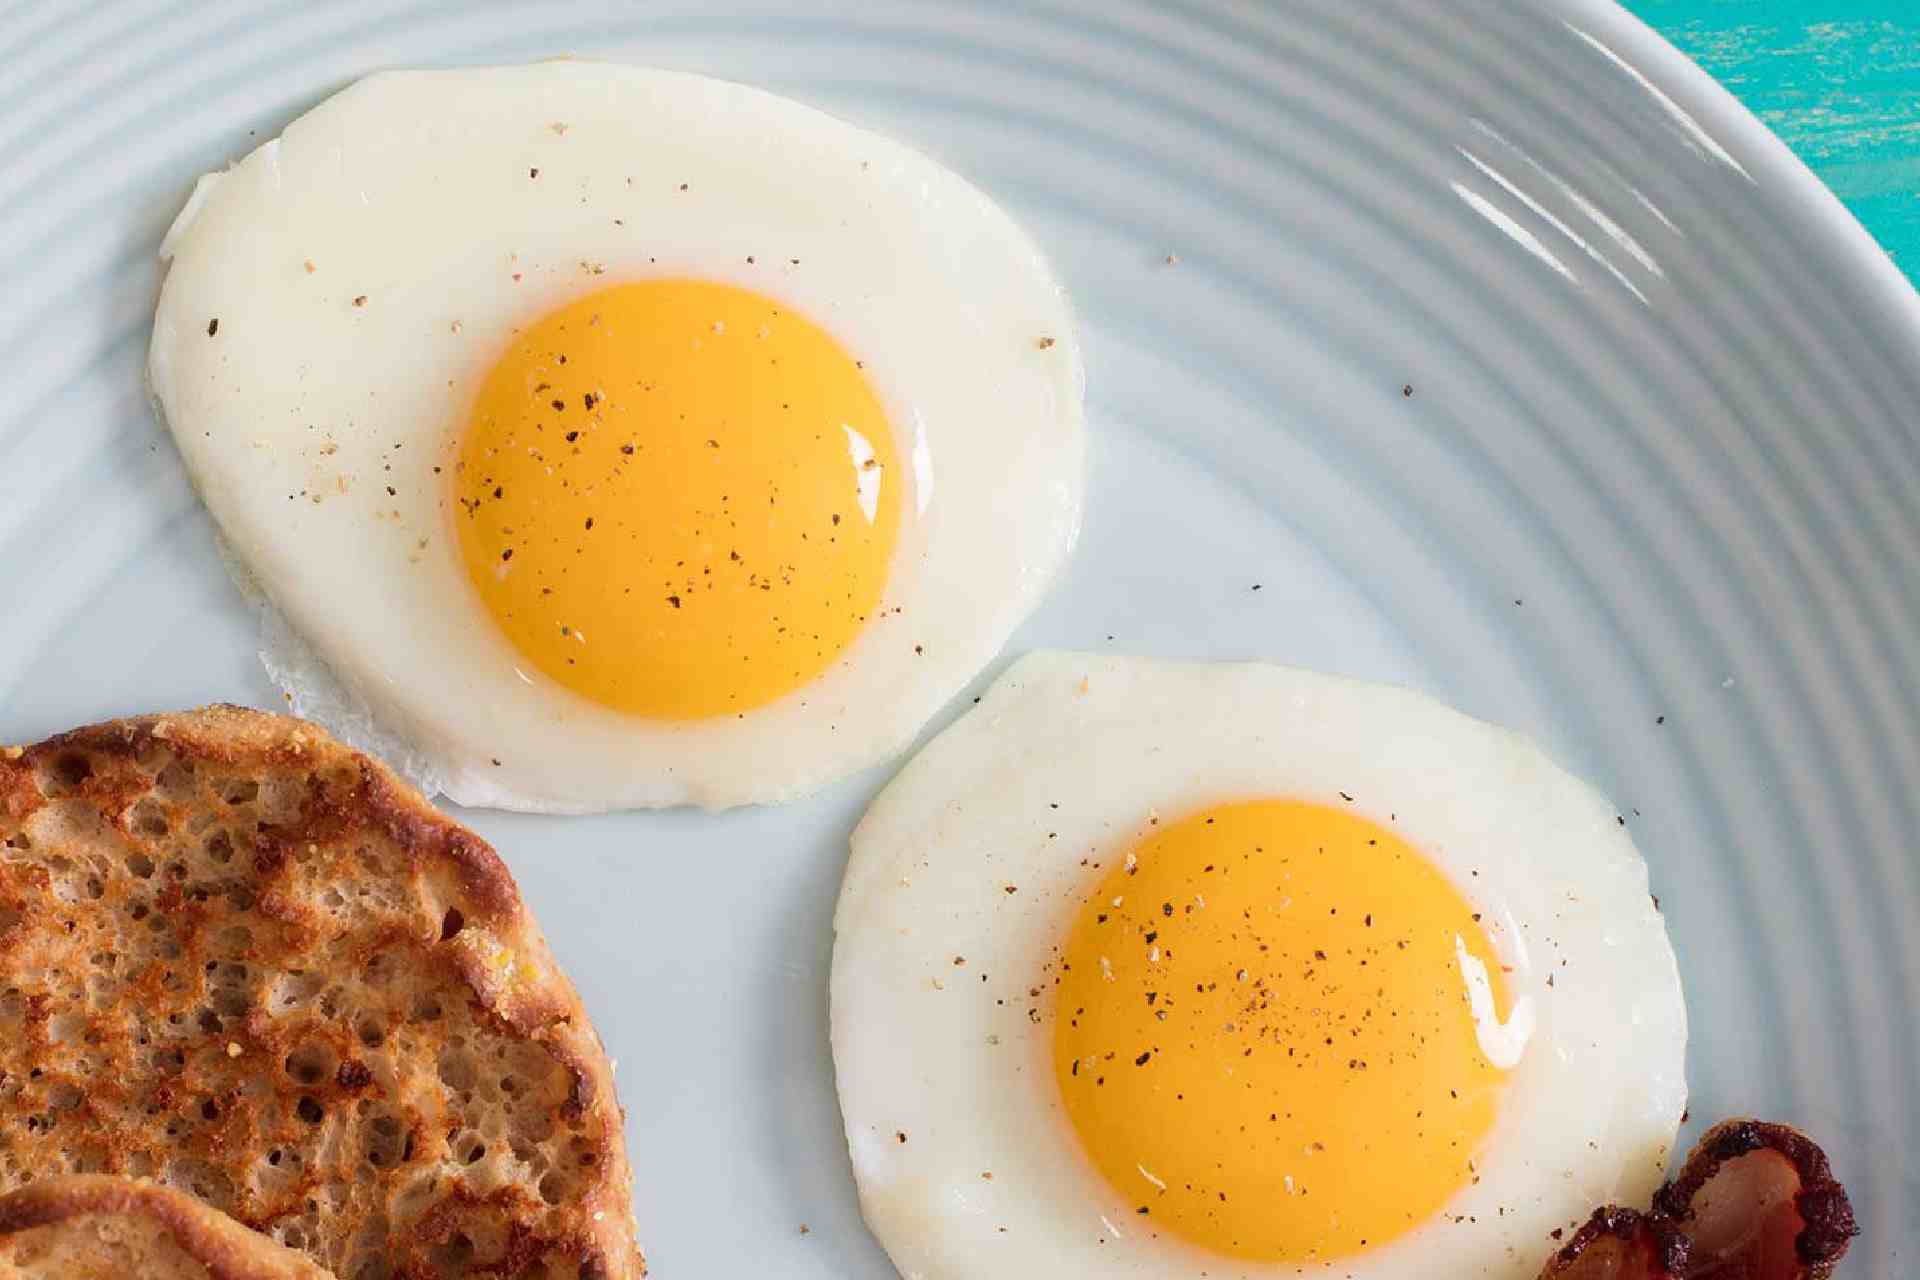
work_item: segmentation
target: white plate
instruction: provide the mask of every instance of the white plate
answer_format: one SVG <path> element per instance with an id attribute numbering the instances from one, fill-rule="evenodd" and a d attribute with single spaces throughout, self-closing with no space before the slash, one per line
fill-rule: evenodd
<path id="1" fill-rule="evenodd" d="M 0 338 L 0 738 L 24 740 L 92 719 L 220 699 L 272 705 L 253 628 L 140 384 L 159 236 L 198 173 L 235 157 L 342 84 L 373 67 L 491 62 L 575 52 L 691 69 L 766 85 L 915 143 L 987 187 L 1038 233 L 1075 293 L 1087 333 L 1094 453 L 1086 537 L 1065 584 L 1014 641 L 1188 656 L 1257 656 L 1411 684 L 1530 733 L 1614 796 L 1648 856 L 1688 983 L 1694 1123 L 1746 1111 L 1803 1124 L 1826 1142 L 1867 1226 L 1848 1274 L 1891 1274 L 1920 1222 L 1920 845 L 1920 301 L 1870 240 L 1785 149 L 1677 53 L 1600 0 L 1326 0 L 1278 5 L 1125 2 L 790 6 L 783 2 L 277 4 L 37 3 L 0 13 L 0 253 L 7 289 Z M 891 1276 L 855 1209 L 824 1032 L 830 913 L 850 826 L 887 773 L 880 769 L 788 809 L 554 820 L 462 813 L 505 853 L 622 1066 L 643 1243 L 661 1276 Z"/>

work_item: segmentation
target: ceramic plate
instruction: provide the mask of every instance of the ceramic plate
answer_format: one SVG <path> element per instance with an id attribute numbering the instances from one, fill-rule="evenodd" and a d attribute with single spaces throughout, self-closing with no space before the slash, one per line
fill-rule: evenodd
<path id="1" fill-rule="evenodd" d="M 273 706 L 249 614 L 141 385 L 159 238 L 198 173 L 235 158 L 353 78 L 379 67 L 484 63 L 578 53 L 684 68 L 761 84 L 914 143 L 988 189 L 1039 235 L 1072 290 L 1086 331 L 1093 449 L 1086 533 L 1067 578 L 1012 644 L 1277 660 L 1412 685 L 1527 732 L 1614 797 L 1648 858 L 1687 981 L 1693 1123 L 1747 1111 L 1803 1124 L 1826 1141 L 1867 1225 L 1849 1273 L 1890 1275 L 1920 1216 L 1920 865 L 1920 301 L 1839 204 L 1729 96 L 1629 17 L 1599 0 L 1316 0 L 1264 5 L 1108 0 L 1023 4 L 549 3 L 205 4 L 37 0 L 0 13 L 0 256 L 7 285 L 0 344 L 0 739 L 25 740 L 92 719 L 221 699 Z M 825 1039 L 830 917 L 850 828 L 891 765 L 783 809 L 553 819 L 460 813 L 503 850 L 620 1063 L 642 1241 L 659 1276 L 890 1277 L 856 1210 Z"/>

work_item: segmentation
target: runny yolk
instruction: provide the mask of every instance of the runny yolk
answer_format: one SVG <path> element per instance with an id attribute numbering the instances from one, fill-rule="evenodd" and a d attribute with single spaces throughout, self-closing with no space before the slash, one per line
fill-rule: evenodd
<path id="1" fill-rule="evenodd" d="M 744 289 L 686 278 L 620 284 L 560 307 L 520 333 L 485 378 L 460 448 L 453 483 L 461 553 L 479 597 L 527 663 L 605 707 L 649 717 L 685 719 L 744 712 L 773 701 L 813 680 L 844 652 L 880 603 L 898 531 L 903 480 L 889 423 L 862 367 L 820 328 L 780 303 Z"/>
<path id="2" fill-rule="evenodd" d="M 1083 1148 L 1135 1215 L 1120 1226 L 1160 1231 L 1223 1255 L 1261 1261 L 1331 1260 L 1383 1243 L 1424 1221 L 1474 1176 L 1473 1161 L 1495 1117 L 1504 1075 L 1480 1050 L 1461 948 L 1491 972 L 1494 1006 L 1506 1009 L 1498 964 L 1475 912 L 1439 871 L 1385 827 L 1327 806 L 1282 799 L 1218 806 L 1157 830 L 1111 869 L 1073 922 L 1061 966 L 1053 1054 L 1058 1087 Z"/>

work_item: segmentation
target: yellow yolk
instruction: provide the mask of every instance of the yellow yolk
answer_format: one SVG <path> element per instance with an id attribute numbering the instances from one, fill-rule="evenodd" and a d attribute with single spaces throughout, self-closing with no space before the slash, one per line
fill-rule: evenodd
<path id="1" fill-rule="evenodd" d="M 821 329 L 782 305 L 745 289 L 673 278 L 617 285 L 557 309 L 520 334 L 484 380 L 454 470 L 455 515 L 463 558 L 480 599 L 523 657 L 546 675 L 597 703 L 644 716 L 681 719 L 745 712 L 808 684 L 844 651 L 879 605 L 898 531 L 903 480 L 886 416 L 861 367 Z"/>
<path id="2" fill-rule="evenodd" d="M 1222 1254 L 1249 1260 L 1328 1260 L 1383 1243 L 1426 1220 L 1473 1177 L 1472 1162 L 1495 1116 L 1504 1076 L 1480 1050 L 1458 947 L 1488 965 L 1497 1009 L 1506 1009 L 1497 960 L 1471 907 L 1441 873 L 1388 829 L 1320 804 L 1261 799 L 1212 808 L 1155 832 L 1108 872 L 1073 924 L 1061 965 L 1053 1058 L 1066 1110 L 1087 1154 L 1138 1216 L 1130 1220 Z"/>

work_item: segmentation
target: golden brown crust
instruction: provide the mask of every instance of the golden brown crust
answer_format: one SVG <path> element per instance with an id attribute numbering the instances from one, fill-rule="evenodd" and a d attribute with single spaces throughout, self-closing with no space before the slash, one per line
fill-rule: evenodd
<path id="1" fill-rule="evenodd" d="M 382 766 L 300 720 L 219 706 L 97 725 L 0 754 L 0 1191 L 38 1170 L 151 1174 L 186 1188 L 350 1276 L 367 1263 L 408 1278 L 495 1274 L 510 1253 L 516 1275 L 635 1277 L 645 1273 L 632 1233 L 623 1127 L 604 1050 L 497 855 L 482 839 L 446 818 Z"/>
<path id="2" fill-rule="evenodd" d="M 155 1183 L 100 1175 L 76 1175 L 46 1179 L 0 1196 L 0 1277 L 17 1267 L 21 1275 L 69 1273 L 89 1261 L 111 1261 L 96 1219 L 144 1219 L 158 1226 L 166 1238 L 211 1280 L 332 1280 L 331 1274 L 307 1259 L 196 1200 Z M 134 1257 L 140 1275 L 153 1274 L 155 1260 Z M 51 1268 L 34 1267 L 26 1258 L 36 1254 L 54 1264 Z"/>

